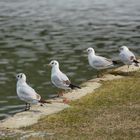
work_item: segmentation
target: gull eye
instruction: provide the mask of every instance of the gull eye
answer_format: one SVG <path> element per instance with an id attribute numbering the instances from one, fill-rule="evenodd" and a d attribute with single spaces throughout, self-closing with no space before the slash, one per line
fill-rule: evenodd
<path id="1" fill-rule="evenodd" d="M 20 77 L 21 79 L 22 77 L 22 73 Z"/>
<path id="2" fill-rule="evenodd" d="M 51 63 L 54 64 L 54 62 Z"/>
<path id="3" fill-rule="evenodd" d="M 19 74 L 17 77 L 19 78 Z"/>

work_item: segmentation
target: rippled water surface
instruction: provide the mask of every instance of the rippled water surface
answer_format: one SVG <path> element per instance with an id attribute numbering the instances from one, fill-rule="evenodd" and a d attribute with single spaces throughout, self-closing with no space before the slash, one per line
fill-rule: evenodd
<path id="1" fill-rule="evenodd" d="M 87 56 L 85 49 L 89 47 L 94 47 L 97 53 L 114 59 L 118 59 L 118 48 L 122 45 L 128 45 L 135 53 L 135 54 L 140 56 L 140 1 L 138 0 L 86 0 L 0 0 L 0 117 L 1 119 L 17 112 L 21 111 L 25 104 L 16 97 L 16 82 L 15 77 L 16 73 L 23 72 L 27 75 L 27 80 L 30 85 L 35 88 L 37 92 L 41 94 L 44 98 L 51 94 L 55 94 L 58 90 L 50 83 L 50 70 L 46 65 L 53 59 L 57 59 L 60 63 L 60 67 L 75 83 L 79 84 L 95 76 L 95 71 L 89 67 L 87 60 Z"/>

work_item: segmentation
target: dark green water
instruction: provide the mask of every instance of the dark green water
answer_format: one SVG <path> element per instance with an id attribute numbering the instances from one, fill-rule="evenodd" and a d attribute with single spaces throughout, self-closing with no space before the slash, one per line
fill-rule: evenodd
<path id="1" fill-rule="evenodd" d="M 55 94 L 58 90 L 50 83 L 50 70 L 47 66 L 51 59 L 59 60 L 61 68 L 74 82 L 79 84 L 95 76 L 95 71 L 89 67 L 85 50 L 89 47 L 94 47 L 97 53 L 111 58 L 118 59 L 118 50 L 121 45 L 127 45 L 134 51 L 137 56 L 140 56 L 140 1 L 138 0 L 85 0 L 0 0 L 0 119 L 4 118 L 22 110 L 24 103 L 18 100 L 16 93 L 16 82 L 15 77 L 16 73 L 23 72 L 27 75 L 27 82 L 40 94 L 45 98 L 50 94 Z"/>

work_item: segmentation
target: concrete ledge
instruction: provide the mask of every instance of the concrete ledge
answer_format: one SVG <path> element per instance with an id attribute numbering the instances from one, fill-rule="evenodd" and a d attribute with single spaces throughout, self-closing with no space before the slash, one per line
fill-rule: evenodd
<path id="1" fill-rule="evenodd" d="M 38 105 L 34 106 L 31 107 L 31 110 L 27 111 L 25 111 L 18 113 L 11 117 L 8 117 L 8 118 L 1 121 L 0 123 L 0 127 L 5 128 L 15 128 L 13 129 L 17 128 L 26 127 L 34 124 L 38 122 L 37 121 L 43 117 L 51 114 L 56 113 L 69 107 L 69 105 L 61 103 L 51 103 L 53 104 L 49 104 L 42 106 Z"/>
<path id="2" fill-rule="evenodd" d="M 88 82 L 87 82 L 82 85 L 85 86 L 81 89 L 72 91 L 67 93 L 61 98 L 52 99 L 52 104 L 47 104 L 42 106 L 38 105 L 34 106 L 31 107 L 31 110 L 27 111 L 25 111 L 18 113 L 13 116 L 9 117 L 8 118 L 1 121 L 0 122 L 0 128 L 16 129 L 29 126 L 34 124 L 38 122 L 38 120 L 45 116 L 59 112 L 65 109 L 66 108 L 71 107 L 68 105 L 60 102 L 64 101 L 63 100 L 63 98 L 67 98 L 67 99 L 72 101 L 73 100 L 79 99 L 84 96 L 91 93 L 96 89 L 100 87 L 102 85 L 99 83 L 95 82 L 92 84 L 91 84 Z"/>
<path id="3" fill-rule="evenodd" d="M 66 97 L 67 99 L 73 101 L 71 100 L 75 100 L 79 99 L 84 96 L 88 94 L 93 93 L 95 89 L 99 88 L 101 85 L 100 83 L 95 82 L 91 84 L 92 83 L 87 82 L 82 85 L 83 87 L 82 88 L 77 90 L 73 90 L 72 92 L 69 92 L 64 95 L 65 99 Z"/>
<path id="4" fill-rule="evenodd" d="M 125 65 L 125 66 L 120 67 L 114 70 L 116 71 L 127 72 L 131 72 L 138 71 L 140 68 L 140 63 L 138 67 L 137 65 L 136 67 L 133 63 L 133 65 L 129 66 L 129 69 L 128 66 Z M 138 61 L 140 62 L 140 60 Z"/>
<path id="5" fill-rule="evenodd" d="M 66 93 L 63 98 L 58 98 L 50 100 L 52 101 L 52 104 L 48 104 L 43 106 L 38 105 L 34 106 L 32 106 L 30 111 L 22 112 L 15 114 L 15 115 L 1 121 L 0 122 L 0 130 L 7 128 L 9 129 L 13 129 L 15 130 L 20 128 L 29 126 L 34 124 L 38 122 L 38 120 L 45 116 L 59 112 L 65 109 L 66 108 L 70 107 L 69 105 L 62 103 L 64 97 L 71 101 L 79 99 L 84 96 L 88 94 L 92 93 L 103 84 L 100 83 L 100 81 L 104 81 L 118 79 L 124 77 L 117 75 L 117 76 L 110 74 L 106 74 L 108 75 L 104 75 L 102 78 L 98 78 L 92 79 L 82 84 L 82 89 L 75 90 L 70 92 Z M 128 71 L 128 67 L 126 66 L 125 66 L 115 69 L 115 71 L 119 71 L 124 72 L 124 73 Z M 140 69 L 140 67 L 137 67 L 133 65 L 129 67 L 129 72 L 136 71 Z"/>

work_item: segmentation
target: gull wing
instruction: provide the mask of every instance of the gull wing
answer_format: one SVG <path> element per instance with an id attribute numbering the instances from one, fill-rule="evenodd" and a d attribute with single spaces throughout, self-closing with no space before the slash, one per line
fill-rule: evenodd
<path id="1" fill-rule="evenodd" d="M 26 101 L 35 100 L 40 100 L 41 96 L 40 95 L 36 93 L 34 89 L 27 85 L 25 86 L 23 86 L 18 88 L 18 92 L 20 93 L 20 98 Z"/>
<path id="2" fill-rule="evenodd" d="M 113 63 L 111 59 L 108 59 L 104 57 L 100 56 L 96 56 L 95 60 L 93 62 L 96 67 L 108 67 L 113 65 Z"/>
<path id="3" fill-rule="evenodd" d="M 120 53 L 120 57 L 122 61 L 129 61 L 136 60 L 135 55 L 130 51 L 125 51 L 124 53 L 124 51 Z"/>
<path id="4" fill-rule="evenodd" d="M 136 58 L 134 54 L 130 51 L 128 51 L 127 54 L 130 60 L 136 60 Z"/>
<path id="5" fill-rule="evenodd" d="M 53 78 L 51 78 L 54 85 L 58 86 L 59 87 L 69 86 L 71 82 L 70 81 L 68 78 L 65 74 L 61 72 L 62 73 L 60 73 L 56 75 L 56 74 L 51 77 Z"/>

